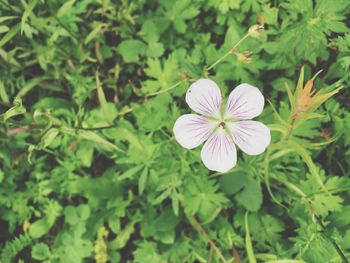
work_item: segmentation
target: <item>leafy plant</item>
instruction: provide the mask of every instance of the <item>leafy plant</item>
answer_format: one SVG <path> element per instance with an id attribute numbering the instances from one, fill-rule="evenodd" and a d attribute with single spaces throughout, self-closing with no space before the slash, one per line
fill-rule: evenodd
<path id="1" fill-rule="evenodd" d="M 350 262 L 350 172 L 350 121 L 349 104 L 350 32 L 349 27 L 350 3 L 344 0 L 293 0 L 157 1 L 144 0 L 18 1 L 0 0 L 0 234 L 0 258 L 2 263 L 23 262 L 67 263 L 94 262 L 102 263 L 127 262 L 158 263 L 227 262 L 311 262 Z M 177 117 L 187 113 L 185 94 L 191 83 L 202 78 L 210 78 L 220 85 L 225 96 L 242 81 L 258 87 L 266 99 L 264 111 L 258 120 L 268 124 L 272 137 L 271 143 L 265 152 L 258 156 L 238 155 L 237 165 L 225 174 L 209 172 L 201 162 L 199 149 L 187 151 L 177 143 L 173 135 L 173 127 Z"/>

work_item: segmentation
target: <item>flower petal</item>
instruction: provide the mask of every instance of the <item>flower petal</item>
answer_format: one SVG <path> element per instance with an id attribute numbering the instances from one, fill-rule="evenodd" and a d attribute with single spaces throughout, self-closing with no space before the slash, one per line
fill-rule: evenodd
<path id="1" fill-rule="evenodd" d="M 263 110 L 264 104 L 264 97 L 260 91 L 260 90 L 255 87 L 248 84 L 241 84 L 235 88 L 230 94 L 227 103 L 225 117 L 226 119 L 233 118 L 241 120 L 250 119 L 260 115 Z"/>
<path id="2" fill-rule="evenodd" d="M 215 125 L 213 122 L 202 116 L 194 114 L 186 114 L 179 117 L 176 121 L 173 128 L 174 135 L 176 139 L 181 146 L 185 148 L 190 149 L 194 148 L 198 146 L 208 139 L 208 138 L 212 132 Z"/>
<path id="3" fill-rule="evenodd" d="M 201 152 L 201 157 L 204 164 L 208 169 L 213 171 L 222 172 L 222 173 L 226 172 L 236 165 L 237 157 L 236 147 L 233 142 L 231 137 L 223 128 L 219 127 L 217 131 L 215 131 L 204 145 Z"/>
<path id="4" fill-rule="evenodd" d="M 220 116 L 220 110 L 222 99 L 221 93 L 219 88 L 215 82 L 209 79 L 200 79 L 192 84 L 187 91 L 186 96 L 186 101 L 190 108 L 196 112 L 204 115 L 218 117 Z"/>
<path id="5" fill-rule="evenodd" d="M 265 151 L 266 147 L 270 144 L 271 138 L 270 132 L 269 128 L 265 125 L 257 121 L 253 121 L 247 120 L 249 121 L 228 122 L 227 125 L 231 131 L 232 137 L 234 141 L 239 147 L 242 150 L 246 153 L 250 155 L 256 155 L 260 154 Z"/>

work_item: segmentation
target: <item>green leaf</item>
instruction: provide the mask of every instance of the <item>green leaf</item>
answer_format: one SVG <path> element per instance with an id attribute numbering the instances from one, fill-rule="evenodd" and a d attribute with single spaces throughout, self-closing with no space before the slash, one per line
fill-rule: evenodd
<path id="1" fill-rule="evenodd" d="M 178 61 L 175 56 L 171 56 L 166 60 L 164 61 L 162 66 L 161 60 L 157 59 L 148 59 L 147 63 L 147 67 L 144 69 L 147 76 L 151 77 L 152 79 L 145 81 L 142 89 L 143 93 L 150 93 L 155 92 L 161 90 L 165 90 L 174 84 L 176 78 L 178 77 L 174 73 L 178 68 Z"/>
<path id="2" fill-rule="evenodd" d="M 8 20 L 12 20 L 17 18 L 17 16 L 4 16 L 0 17 L 0 23 L 2 23 Z"/>
<path id="3" fill-rule="evenodd" d="M 158 263 L 163 263 L 164 261 L 161 256 L 157 251 L 157 248 L 155 243 L 146 241 L 141 242 L 138 247 L 133 253 L 134 257 L 135 263 L 143 263 L 147 262 Z"/>
<path id="4" fill-rule="evenodd" d="M 158 41 L 159 39 L 159 33 L 156 24 L 151 20 L 146 20 L 142 25 L 141 31 L 140 33 L 142 37 L 146 42 L 150 43 L 154 43 Z"/>
<path id="5" fill-rule="evenodd" d="M 149 57 L 153 58 L 157 58 L 162 56 L 165 50 L 163 44 L 161 43 L 156 42 L 152 42 L 148 44 L 146 54 Z"/>
<path id="6" fill-rule="evenodd" d="M 10 118 L 14 116 L 20 115 L 25 113 L 26 111 L 26 110 L 22 104 L 22 100 L 18 97 L 17 96 L 14 100 L 14 106 L 5 112 L 2 116 L 4 121 L 5 121 Z"/>
<path id="7" fill-rule="evenodd" d="M 305 263 L 305 261 L 299 260 L 286 259 L 283 259 L 279 260 L 271 260 L 265 262 L 267 263 Z"/>
<path id="8" fill-rule="evenodd" d="M 145 186 L 147 181 L 148 173 L 148 169 L 149 168 L 145 167 L 142 172 L 139 178 L 138 182 L 138 186 L 139 194 L 142 194 L 145 188 Z"/>
<path id="9" fill-rule="evenodd" d="M 22 16 L 21 23 L 21 34 L 23 34 L 23 32 L 27 19 L 39 1 L 40 0 L 31 0 L 29 4 L 26 7 L 24 12 Z"/>
<path id="10" fill-rule="evenodd" d="M 75 129 L 67 128 L 61 128 L 61 131 L 65 133 L 73 136 L 77 136 L 79 138 L 93 142 L 94 142 L 96 147 L 100 147 L 108 151 L 116 153 L 120 152 L 124 152 L 120 148 L 108 141 L 104 138 L 96 133 L 96 132 L 85 130 L 80 130 L 76 131 Z"/>
<path id="11" fill-rule="evenodd" d="M 145 165 L 138 165 L 140 166 L 136 166 L 130 169 L 125 171 L 124 173 L 119 176 L 118 177 L 118 181 L 122 181 L 123 180 L 132 178 L 135 174 L 139 172 L 144 166 Z M 145 168 L 146 170 L 146 167 Z"/>
<path id="12" fill-rule="evenodd" d="M 97 23 L 94 27 L 92 31 L 87 35 L 84 41 L 85 46 L 86 45 L 99 35 L 102 31 L 107 25 L 108 24 L 102 23 Z"/>
<path id="13" fill-rule="evenodd" d="M 91 167 L 91 165 L 93 161 L 94 148 L 92 144 L 90 143 L 83 143 L 85 144 L 80 144 L 76 154 L 78 158 L 81 162 L 83 166 L 87 167 Z"/>
<path id="14" fill-rule="evenodd" d="M 185 208 L 185 212 L 190 215 L 198 214 L 200 218 L 203 223 L 208 223 L 216 218 L 220 212 L 224 204 L 226 204 L 228 201 L 224 194 L 218 191 L 218 185 L 214 182 L 203 176 L 199 177 L 190 178 L 183 183 L 186 185 L 186 190 L 184 200 Z"/>
<path id="15" fill-rule="evenodd" d="M 178 194 L 177 192 L 173 192 L 171 196 L 172 202 L 172 207 L 175 215 L 178 216 L 179 214 L 179 199 Z"/>
<path id="16" fill-rule="evenodd" d="M 303 159 L 304 161 L 307 165 L 311 174 L 315 179 L 316 181 L 322 188 L 324 190 L 328 193 L 329 193 L 327 189 L 324 185 L 321 178 L 320 177 L 317 166 L 315 164 L 312 159 L 312 158 L 305 148 L 300 145 L 292 140 L 289 140 L 288 142 L 289 146 L 293 148 Z"/>
<path id="17" fill-rule="evenodd" d="M 42 147 L 45 148 L 51 145 L 51 144 L 55 139 L 59 133 L 59 130 L 56 128 L 50 128 L 43 136 L 41 140 L 42 144 Z"/>
<path id="18" fill-rule="evenodd" d="M 95 75 L 96 77 L 96 81 L 97 93 L 99 102 L 102 109 L 103 115 L 107 122 L 107 123 L 112 124 L 113 122 L 113 115 L 114 114 L 110 113 L 106 98 L 101 84 L 99 78 L 97 70 Z"/>
<path id="19" fill-rule="evenodd" d="M 64 211 L 65 219 L 66 222 L 71 225 L 75 225 L 82 221 L 83 221 L 87 220 L 90 214 L 90 210 L 89 206 L 85 205 L 81 205 L 76 207 L 72 206 L 66 206 Z"/>
<path id="20" fill-rule="evenodd" d="M 11 28 L 11 30 L 7 32 L 7 33 L 2 39 L 1 37 L 0 44 L 0 49 L 3 46 L 9 41 L 19 32 L 21 28 L 21 24 L 20 23 Z"/>
<path id="21" fill-rule="evenodd" d="M 284 85 L 288 95 L 289 100 L 291 107 L 292 110 L 290 111 L 292 112 L 294 111 L 295 103 L 295 99 L 294 95 L 293 95 L 291 90 L 288 84 L 289 83 L 285 83 L 285 85 Z"/>
<path id="22" fill-rule="evenodd" d="M 186 20 L 192 19 L 198 15 L 199 11 L 198 7 L 188 0 L 183 0 L 181 1 L 177 1 L 173 2 L 171 7 L 168 9 L 170 9 L 166 15 L 166 16 L 170 18 L 173 24 L 176 31 L 180 33 L 185 33 L 186 29 L 187 29 Z"/>
<path id="23" fill-rule="evenodd" d="M 8 96 L 8 95 L 4 86 L 3 82 L 0 79 L 0 96 L 1 100 L 5 103 L 9 103 L 10 102 Z"/>
<path id="24" fill-rule="evenodd" d="M 244 187 L 248 181 L 248 175 L 241 171 L 236 171 L 238 172 L 233 172 L 222 175 L 219 180 L 220 186 L 220 188 L 224 193 L 229 194 L 234 194 L 236 193 Z"/>
<path id="25" fill-rule="evenodd" d="M 27 82 L 20 90 L 16 96 L 22 98 L 23 97 L 30 91 L 40 83 L 43 81 L 43 77 L 34 77 L 34 78 Z"/>
<path id="26" fill-rule="evenodd" d="M 46 217 L 43 218 L 36 221 L 32 224 L 31 225 L 29 229 L 29 233 L 31 236 L 31 237 L 36 239 L 41 237 L 44 235 L 51 229 L 52 225 Z"/>
<path id="27" fill-rule="evenodd" d="M 7 32 L 11 29 L 10 28 L 6 26 L 0 26 L 0 34 Z"/>
<path id="28" fill-rule="evenodd" d="M 157 197 L 153 200 L 152 204 L 155 205 L 159 204 L 168 197 L 170 196 L 172 191 L 170 190 L 172 189 L 167 189 L 164 191 Z"/>
<path id="29" fill-rule="evenodd" d="M 58 16 L 56 17 L 61 17 L 67 15 L 65 14 L 69 13 L 69 11 L 73 9 L 74 8 L 72 8 L 74 4 L 77 1 L 75 0 L 68 0 L 70 1 L 66 1 L 59 9 L 56 15 Z"/>
<path id="30" fill-rule="evenodd" d="M 124 247 L 125 247 L 131 236 L 134 232 L 135 228 L 135 224 L 137 221 L 135 218 L 133 221 L 127 224 L 114 240 L 110 243 L 110 247 L 114 249 L 120 249 Z"/>
<path id="31" fill-rule="evenodd" d="M 139 56 L 144 54 L 146 47 L 145 43 L 139 40 L 131 39 L 133 40 L 125 40 L 120 43 L 117 48 L 117 49 L 122 56 L 124 61 L 127 63 L 136 62 L 134 63 L 139 62 Z"/>
<path id="32" fill-rule="evenodd" d="M 225 0 L 219 1 L 211 0 L 208 2 L 212 5 L 222 13 L 225 14 L 230 10 L 234 9 L 238 9 L 241 3 L 241 0 Z"/>
<path id="33" fill-rule="evenodd" d="M 295 91 L 294 99 L 295 98 L 299 98 L 302 90 L 304 86 L 304 67 L 305 66 L 301 67 L 300 73 L 297 85 Z"/>
<path id="34" fill-rule="evenodd" d="M 125 128 L 119 128 L 118 131 L 121 137 L 122 137 L 126 140 L 136 149 L 140 152 L 143 153 L 145 153 L 145 150 L 143 145 L 139 138 L 133 133 L 129 130 Z"/>
<path id="35" fill-rule="evenodd" d="M 31 255 L 33 259 L 40 260 L 44 260 L 49 258 L 51 254 L 48 246 L 44 243 L 38 243 L 33 246 L 32 249 Z"/>
<path id="36" fill-rule="evenodd" d="M 258 211 L 262 203 L 262 192 L 261 187 L 259 182 L 255 180 L 249 180 L 249 181 L 246 186 L 241 193 L 237 194 L 236 198 L 238 202 L 244 206 L 247 210 L 252 211 Z"/>
<path id="37" fill-rule="evenodd" d="M 350 205 L 343 206 L 341 210 L 334 213 L 329 217 L 331 217 L 331 221 L 330 219 L 332 226 L 333 224 L 336 225 L 338 227 L 345 227 L 349 225 L 350 225 Z"/>

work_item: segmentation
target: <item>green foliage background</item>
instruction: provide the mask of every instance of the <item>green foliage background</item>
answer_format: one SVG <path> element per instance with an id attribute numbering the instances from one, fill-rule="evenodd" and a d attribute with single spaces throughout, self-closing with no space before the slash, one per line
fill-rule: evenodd
<path id="1" fill-rule="evenodd" d="M 0 262 L 59 262 L 66 263 L 95 262 L 99 263 L 114 262 L 158 263 L 163 262 L 291 262 L 345 262 L 350 255 L 350 151 L 349 76 L 350 60 L 349 0 L 244 0 L 111 1 L 107 0 L 24 0 L 18 1 L 0 0 L 0 93 L 2 117 L 0 127 Z M 251 63 L 233 54 L 209 72 L 209 77 L 216 81 L 226 95 L 242 81 L 258 87 L 270 102 L 259 119 L 271 127 L 273 144 L 264 155 L 253 157 L 240 153 L 237 166 L 226 175 L 210 173 L 200 161 L 200 149 L 188 151 L 180 147 L 172 135 L 173 124 L 180 115 L 189 112 L 183 97 L 191 81 L 203 77 L 203 69 L 225 54 L 247 31 L 249 27 L 258 23 L 265 23 L 265 29 L 258 38 L 247 38 L 237 49 L 237 55 L 246 50 L 253 52 Z M 303 64 L 307 80 L 318 70 L 324 69 L 314 86 L 328 90 L 341 86 L 345 87 L 318 110 L 322 117 L 310 119 L 295 128 L 287 142 L 277 144 L 289 128 L 289 104 L 285 83 L 294 88 Z"/>

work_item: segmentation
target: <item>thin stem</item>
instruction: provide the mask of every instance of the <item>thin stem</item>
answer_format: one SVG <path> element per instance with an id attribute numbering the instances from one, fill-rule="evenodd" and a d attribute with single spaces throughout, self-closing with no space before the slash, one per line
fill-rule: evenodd
<path id="1" fill-rule="evenodd" d="M 341 248 L 333 238 L 325 234 L 325 236 L 329 239 L 344 263 L 349 263 L 349 262 L 346 257 L 342 249 Z M 316 214 L 314 214 L 315 217 L 318 223 L 325 232 L 326 228 L 323 223 L 320 217 Z"/>
<path id="2" fill-rule="evenodd" d="M 117 124 L 113 124 L 113 125 L 104 126 L 96 127 L 81 127 L 81 126 L 71 128 L 74 130 L 80 130 L 93 131 L 100 130 L 109 129 L 117 127 Z M 8 122 L 7 120 L 8 124 L 14 125 L 18 127 L 23 127 L 24 129 L 27 125 L 30 128 L 38 128 L 38 129 L 47 127 L 47 125 L 43 124 L 33 124 L 35 123 L 24 124 L 16 122 Z M 56 125 L 52 125 L 49 127 L 54 128 L 58 128 L 58 129 L 63 127 L 65 126 Z"/>
<path id="3" fill-rule="evenodd" d="M 161 94 L 176 88 L 182 84 L 185 80 L 181 80 L 170 87 L 166 89 L 161 90 L 157 92 L 151 93 L 146 95 L 146 97 L 154 96 L 160 94 Z"/>
<path id="4" fill-rule="evenodd" d="M 197 231 L 200 235 L 204 236 L 217 255 L 223 263 L 228 263 L 218 247 L 216 245 L 209 235 L 205 230 L 194 216 L 190 216 L 188 215 L 187 217 L 192 225 Z"/>
<path id="5" fill-rule="evenodd" d="M 231 54 L 235 52 L 236 48 L 247 38 L 250 36 L 249 35 L 248 33 L 240 39 L 230 50 L 216 61 L 211 65 L 205 69 L 206 72 L 213 68 L 226 58 Z M 182 84 L 184 81 L 185 83 L 185 79 L 182 80 L 176 83 L 170 87 L 166 89 L 161 90 L 153 93 L 147 94 L 146 97 L 148 97 L 158 95 L 169 91 L 176 88 Z"/>
<path id="6" fill-rule="evenodd" d="M 341 188 L 336 188 L 328 189 L 328 192 L 333 193 L 339 193 L 345 191 L 349 191 L 350 189 L 350 187 L 345 187 Z M 310 194 L 307 195 L 307 197 L 312 197 L 319 194 L 322 194 L 327 193 L 323 190 L 315 192 L 314 192 Z"/>
<path id="7" fill-rule="evenodd" d="M 341 248 L 334 239 L 325 233 L 326 228 L 322 221 L 321 217 L 319 216 L 312 205 L 312 202 L 302 190 L 294 185 L 286 181 L 278 179 L 277 177 L 274 177 L 274 179 L 278 180 L 300 196 L 302 201 L 304 201 L 304 202 L 306 206 L 309 210 L 311 214 L 315 217 L 316 221 L 322 229 L 323 231 L 323 235 L 330 240 L 332 244 L 336 250 L 338 254 L 344 263 L 349 263 L 344 253 Z"/>
<path id="8" fill-rule="evenodd" d="M 213 68 L 227 57 L 231 54 L 235 52 L 236 48 L 247 38 L 249 37 L 249 34 L 248 33 L 240 39 L 230 50 L 216 61 L 212 64 L 206 68 L 206 71 L 208 71 Z"/>
<path id="9" fill-rule="evenodd" d="M 289 141 L 288 140 L 295 126 L 296 119 L 294 117 L 291 122 L 290 126 L 285 137 L 284 138 L 285 141 Z"/>
<path id="10" fill-rule="evenodd" d="M 231 54 L 233 53 L 231 50 L 229 51 L 216 61 L 205 70 L 208 71 L 214 67 L 222 61 Z"/>
<path id="11" fill-rule="evenodd" d="M 102 130 L 115 128 L 119 125 L 115 124 L 110 125 L 97 127 L 75 127 L 72 129 L 79 130 L 93 131 Z"/>
<path id="12" fill-rule="evenodd" d="M 318 224 L 319 224 L 323 231 L 324 236 L 329 239 L 336 250 L 338 254 L 341 258 L 344 263 L 349 263 L 344 253 L 341 248 L 333 238 L 324 233 L 326 229 L 326 228 L 322 221 L 321 217 L 317 214 L 312 205 L 311 201 L 306 197 L 303 198 L 306 205 L 315 218 Z"/>

